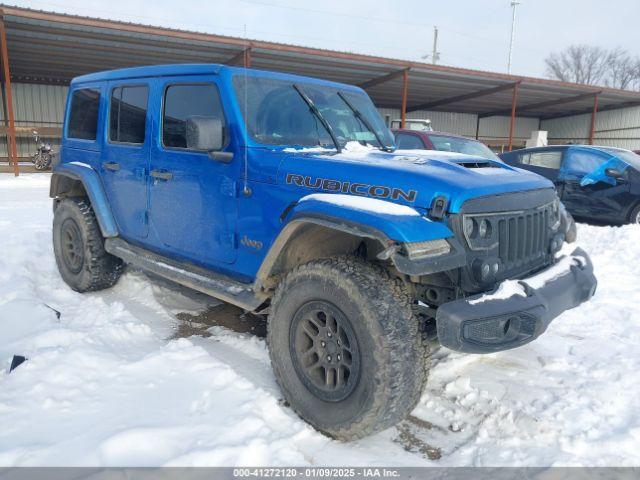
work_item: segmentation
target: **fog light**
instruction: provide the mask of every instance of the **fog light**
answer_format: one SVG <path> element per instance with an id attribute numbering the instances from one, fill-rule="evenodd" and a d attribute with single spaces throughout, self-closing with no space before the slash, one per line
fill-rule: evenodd
<path id="1" fill-rule="evenodd" d="M 500 267 L 498 261 L 494 259 L 488 259 L 484 260 L 480 259 L 476 259 L 473 263 L 472 268 L 475 279 L 483 283 L 486 283 L 493 280 Z"/>

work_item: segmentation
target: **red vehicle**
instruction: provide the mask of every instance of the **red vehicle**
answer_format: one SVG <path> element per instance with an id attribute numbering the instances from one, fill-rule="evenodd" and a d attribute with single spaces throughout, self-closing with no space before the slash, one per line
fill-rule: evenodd
<path id="1" fill-rule="evenodd" d="M 396 142 L 397 148 L 411 150 L 415 149 L 428 150 L 435 150 L 460 153 L 479 156 L 494 160 L 499 160 L 499 157 L 488 147 L 483 143 L 477 140 L 465 137 L 442 132 L 413 130 L 405 129 L 392 129 Z"/>

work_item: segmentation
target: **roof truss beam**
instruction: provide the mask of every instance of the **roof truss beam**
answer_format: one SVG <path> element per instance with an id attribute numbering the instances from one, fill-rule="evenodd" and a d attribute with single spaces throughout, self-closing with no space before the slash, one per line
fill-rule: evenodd
<path id="1" fill-rule="evenodd" d="M 397 70 L 388 74 L 375 78 L 369 80 L 360 84 L 359 86 L 364 89 L 370 88 L 397 78 L 403 76 L 405 71 L 409 72 L 410 67 L 404 68 L 406 69 Z"/>
<path id="2" fill-rule="evenodd" d="M 580 101 L 585 99 L 592 98 L 602 91 L 595 91 L 567 97 L 563 97 L 551 100 L 533 103 L 525 105 L 518 105 L 518 113 L 529 110 L 543 109 L 549 107 Z M 510 115 L 511 109 L 500 109 L 482 113 L 478 116 L 481 118 L 496 116 Z"/>
<path id="3" fill-rule="evenodd" d="M 427 110 L 438 107 L 481 97 L 494 94 L 503 91 L 512 89 L 521 82 L 517 82 L 505 84 L 469 93 L 446 98 L 430 102 L 414 105 L 408 108 L 407 111 L 410 112 L 418 110 Z"/>
<path id="4" fill-rule="evenodd" d="M 246 62 L 246 60 L 251 51 L 251 47 L 247 47 L 236 54 L 225 62 L 223 62 L 227 65 L 244 65 Z"/>
<path id="5" fill-rule="evenodd" d="M 593 111 L 593 107 L 589 107 L 591 108 L 581 110 L 577 110 L 572 112 L 564 112 L 552 115 L 549 115 L 540 117 L 540 120 L 548 120 L 568 117 L 586 114 L 591 114 Z M 598 113 L 605 111 L 615 110 L 632 107 L 640 106 L 640 100 L 638 101 L 633 101 L 616 104 L 609 105 L 601 107 L 598 107 Z"/>

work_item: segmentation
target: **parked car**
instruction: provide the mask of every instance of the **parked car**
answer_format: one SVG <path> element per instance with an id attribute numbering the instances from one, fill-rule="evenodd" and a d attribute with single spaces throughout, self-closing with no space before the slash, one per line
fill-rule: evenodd
<path id="1" fill-rule="evenodd" d="M 398 149 L 409 150 L 417 149 L 422 150 L 435 150 L 467 154 L 494 160 L 499 160 L 499 157 L 488 147 L 483 143 L 477 140 L 446 133 L 433 131 L 419 131 L 408 129 L 392 129 L 395 137 L 396 143 Z"/>
<path id="2" fill-rule="evenodd" d="M 537 175 L 473 156 L 393 153 L 393 137 L 366 93 L 357 87 L 293 75 L 215 65 L 171 65 L 135 68 L 85 75 L 70 82 L 60 157 L 54 168 L 50 191 L 54 201 L 53 246 L 58 269 L 65 282 L 78 293 L 99 290 L 115 285 L 126 262 L 266 317 L 271 363 L 287 403 L 307 422 L 337 439 L 350 440 L 388 428 L 405 417 L 415 407 L 426 379 L 426 341 L 436 337 L 444 347 L 467 353 L 487 353 L 518 347 L 540 336 L 555 316 L 590 299 L 597 285 L 588 255 L 580 249 L 558 256 L 572 223 L 562 211 L 552 183 Z M 491 293 L 506 279 L 511 279 L 508 292 Z"/>
<path id="3" fill-rule="evenodd" d="M 555 183 L 559 196 L 569 212 L 576 217 L 606 222 L 611 224 L 640 223 L 640 156 L 628 150 L 609 147 L 577 145 L 564 145 L 522 149 L 502 154 L 501 158 L 507 163 L 542 175 Z"/>

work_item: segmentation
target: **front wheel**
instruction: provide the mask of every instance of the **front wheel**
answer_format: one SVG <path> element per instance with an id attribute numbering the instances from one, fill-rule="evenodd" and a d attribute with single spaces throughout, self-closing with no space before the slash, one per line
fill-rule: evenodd
<path id="1" fill-rule="evenodd" d="M 384 270 L 350 256 L 314 261 L 296 268 L 280 284 L 274 296 L 268 323 L 268 344 L 275 375 L 287 401 L 302 418 L 321 431 L 339 440 L 352 440 L 389 428 L 404 418 L 416 405 L 426 378 L 425 352 L 418 326 L 418 321 L 412 311 L 410 299 L 400 281 L 390 277 Z"/>
<path id="2" fill-rule="evenodd" d="M 629 219 L 629 223 L 632 224 L 640 224 L 640 205 L 638 205 L 631 211 Z"/>

